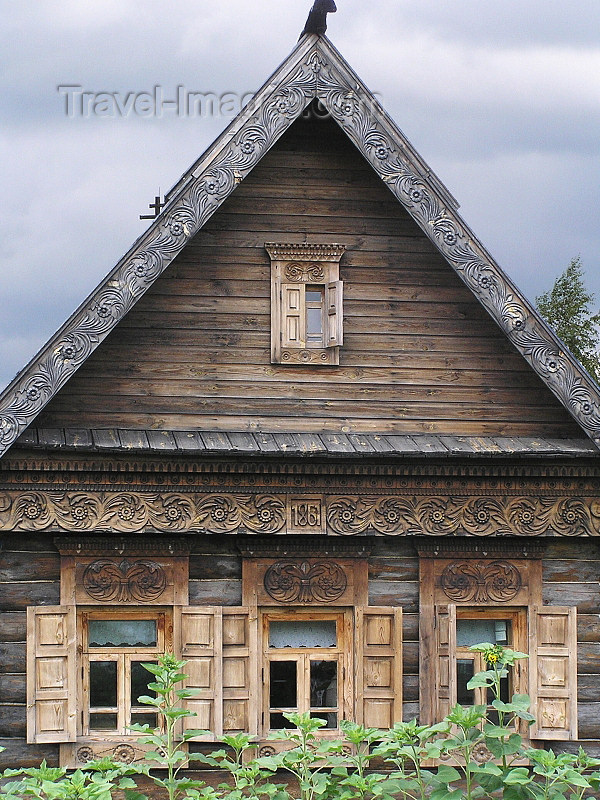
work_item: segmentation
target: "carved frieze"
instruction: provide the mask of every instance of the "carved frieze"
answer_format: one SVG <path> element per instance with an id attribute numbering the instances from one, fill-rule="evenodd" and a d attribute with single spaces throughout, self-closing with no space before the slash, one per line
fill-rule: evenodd
<path id="1" fill-rule="evenodd" d="M 471 560 L 448 564 L 441 575 L 440 582 L 445 595 L 454 603 L 466 602 L 483 603 L 490 601 L 498 603 L 505 603 L 513 600 L 518 594 L 522 585 L 521 574 L 515 565 L 503 560 L 497 560 L 484 564 Z"/>
<path id="2" fill-rule="evenodd" d="M 263 582 L 265 590 L 273 600 L 283 603 L 332 603 L 339 600 L 345 592 L 348 583 L 345 571 L 337 562 L 323 560 L 313 561 L 296 559 L 276 562 L 267 569 Z"/>
<path id="3" fill-rule="evenodd" d="M 191 532 L 227 534 L 248 532 L 253 534 L 318 533 L 351 536 L 364 534 L 450 536 L 600 536 L 600 502 L 594 497 L 513 496 L 391 495 L 291 495 L 286 492 L 266 494 L 175 492 L 13 491 L 0 492 L 0 531 L 39 531 L 51 529 L 82 532 L 133 533 L 146 530 L 156 530 L 177 534 Z"/>

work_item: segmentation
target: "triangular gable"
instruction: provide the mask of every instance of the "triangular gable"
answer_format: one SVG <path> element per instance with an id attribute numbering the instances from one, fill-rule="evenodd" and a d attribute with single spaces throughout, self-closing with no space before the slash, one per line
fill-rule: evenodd
<path id="1" fill-rule="evenodd" d="M 326 37 L 304 37 L 281 66 L 235 120 L 172 189 L 163 212 L 86 301 L 0 396 L 0 457 L 119 322 L 312 100 L 318 97 L 334 119 L 514 345 L 596 445 L 600 446 L 600 389 L 511 282 L 457 214 L 457 204 Z"/>

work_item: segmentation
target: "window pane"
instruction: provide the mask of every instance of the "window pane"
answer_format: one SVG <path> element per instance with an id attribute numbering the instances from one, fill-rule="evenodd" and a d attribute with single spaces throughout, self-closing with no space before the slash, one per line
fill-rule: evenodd
<path id="1" fill-rule="evenodd" d="M 270 713 L 270 728 L 274 730 L 279 730 L 287 728 L 289 729 L 297 727 L 284 717 L 282 713 Z"/>
<path id="2" fill-rule="evenodd" d="M 90 682 L 90 707 L 117 707 L 117 663 L 114 661 L 92 661 L 89 666 L 90 670 L 89 674 Z"/>
<path id="3" fill-rule="evenodd" d="M 140 725 L 147 724 L 153 728 L 157 728 L 157 715 L 150 713 L 132 713 L 131 718 L 131 723 L 142 724 Z"/>
<path id="4" fill-rule="evenodd" d="M 297 706 L 297 665 L 295 661 L 271 661 L 270 666 L 270 708 L 282 708 L 295 709 Z"/>
<path id="5" fill-rule="evenodd" d="M 505 620 L 481 619 L 459 619 L 457 622 L 457 646 L 470 646 L 486 642 L 493 644 L 508 645 L 510 640 L 510 622 Z"/>
<path id="6" fill-rule="evenodd" d="M 337 643 L 336 626 L 336 620 L 271 620 L 269 627 L 269 646 L 276 648 L 292 647 L 297 648 L 306 648 L 335 647 Z"/>
<path id="7" fill-rule="evenodd" d="M 310 704 L 311 708 L 336 708 L 338 704 L 337 695 L 337 661 L 310 661 Z"/>
<path id="8" fill-rule="evenodd" d="M 117 714 L 90 713 L 90 729 L 97 730 L 117 730 Z"/>
<path id="9" fill-rule="evenodd" d="M 315 713 L 311 713 L 311 718 L 316 719 L 320 719 L 324 720 L 326 724 L 324 729 L 333 729 L 337 728 L 337 713 L 333 712 L 319 712 Z"/>
<path id="10" fill-rule="evenodd" d="M 315 303 L 322 303 L 322 290 L 316 289 L 307 289 L 305 295 L 306 302 Z"/>
<path id="11" fill-rule="evenodd" d="M 153 647 L 157 645 L 157 620 L 113 620 L 89 620 L 88 627 L 89 647 Z"/>
<path id="12" fill-rule="evenodd" d="M 322 335 L 322 313 L 320 308 L 307 308 L 307 335 Z"/>
<path id="13" fill-rule="evenodd" d="M 155 696 L 155 693 L 148 690 L 148 683 L 153 681 L 155 676 L 144 668 L 142 662 L 135 661 L 131 663 L 131 701 L 132 705 L 137 704 L 137 699 L 142 695 L 148 695 Z"/>
<path id="14" fill-rule="evenodd" d="M 467 690 L 467 684 L 474 674 L 474 660 L 460 659 L 457 662 L 457 702 L 462 705 L 474 705 L 474 690 Z"/>

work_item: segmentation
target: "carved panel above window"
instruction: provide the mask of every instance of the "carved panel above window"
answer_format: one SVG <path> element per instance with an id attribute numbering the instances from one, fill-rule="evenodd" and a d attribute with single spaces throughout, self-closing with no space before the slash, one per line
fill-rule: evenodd
<path id="1" fill-rule="evenodd" d="M 243 584 L 244 602 L 250 605 L 269 606 L 312 605 L 326 605 L 337 606 L 367 603 L 367 561 L 362 559 L 334 558 L 314 556 L 310 558 L 302 557 L 260 558 L 245 558 L 243 564 Z"/>

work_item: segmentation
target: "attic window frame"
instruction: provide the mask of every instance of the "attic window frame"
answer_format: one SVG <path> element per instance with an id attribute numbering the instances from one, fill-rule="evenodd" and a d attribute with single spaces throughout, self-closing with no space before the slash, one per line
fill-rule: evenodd
<path id="1" fill-rule="evenodd" d="M 271 362 L 279 364 L 339 365 L 339 349 L 343 342 L 343 284 L 339 277 L 339 262 L 346 246 L 337 244 L 288 244 L 266 243 L 265 247 L 271 259 Z M 307 334 L 307 309 L 306 292 L 316 288 L 322 291 L 322 324 L 323 338 L 321 342 L 309 341 Z"/>

